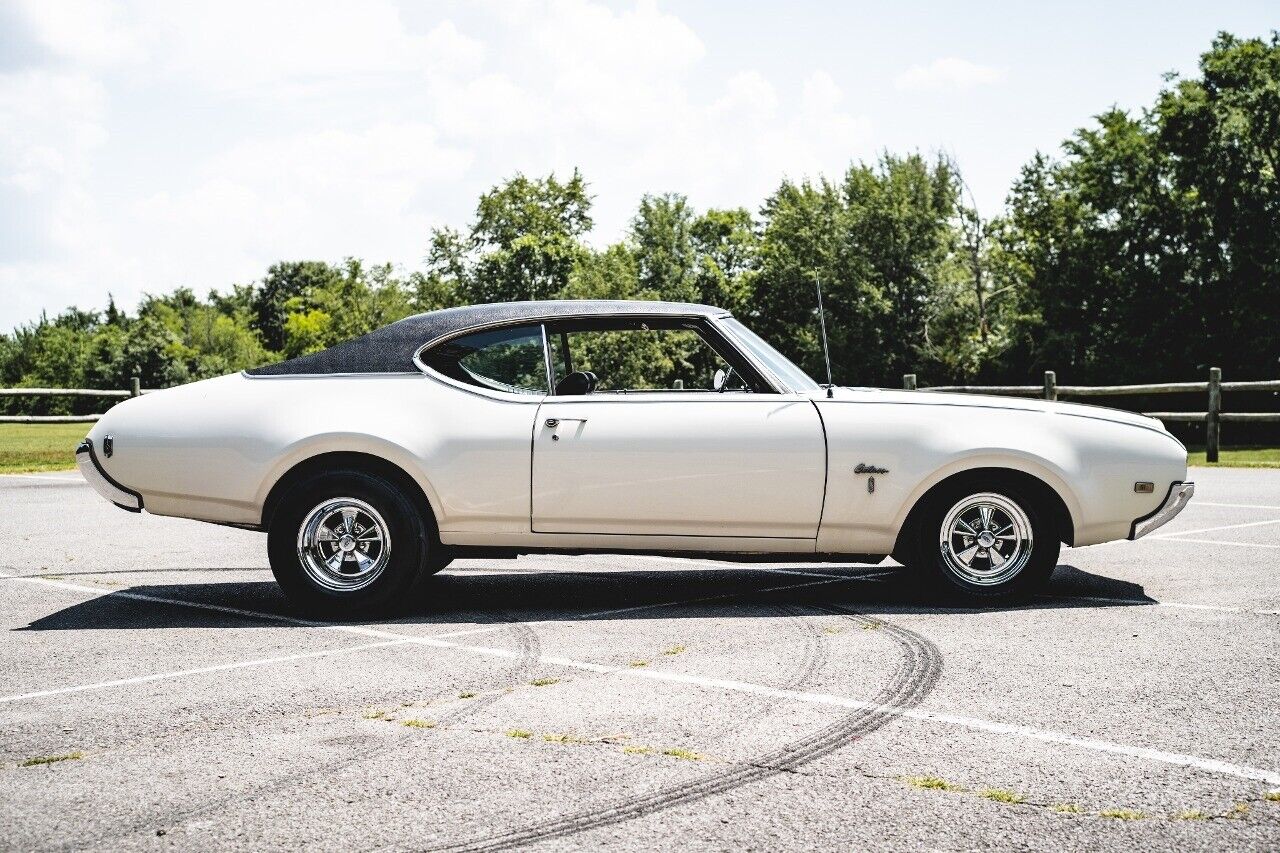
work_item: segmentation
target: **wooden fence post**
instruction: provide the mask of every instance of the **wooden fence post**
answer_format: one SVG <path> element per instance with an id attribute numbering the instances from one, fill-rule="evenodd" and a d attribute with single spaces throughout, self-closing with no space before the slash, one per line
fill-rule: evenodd
<path id="1" fill-rule="evenodd" d="M 139 397 L 141 392 L 140 387 L 140 377 L 135 376 L 130 379 L 130 397 Z"/>
<path id="2" fill-rule="evenodd" d="M 1217 367 L 1211 367 L 1209 372 L 1208 389 L 1208 403 L 1206 417 L 1206 461 L 1210 463 L 1217 463 L 1219 459 L 1221 399 L 1221 369 Z"/>
<path id="3" fill-rule="evenodd" d="M 917 376 L 913 373 L 903 375 L 903 389 L 911 391 L 917 390 Z"/>
<path id="4" fill-rule="evenodd" d="M 1056 375 L 1054 371 L 1050 370 L 1046 370 L 1044 374 L 1044 390 L 1043 395 L 1045 400 L 1056 401 L 1057 397 Z"/>

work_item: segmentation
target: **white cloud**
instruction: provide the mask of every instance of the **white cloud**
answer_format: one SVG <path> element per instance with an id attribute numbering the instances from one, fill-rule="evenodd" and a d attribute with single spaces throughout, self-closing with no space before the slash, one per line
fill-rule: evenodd
<path id="1" fill-rule="evenodd" d="M 431 10 L 379 0 L 356 4 L 294 0 L 266 4 L 239 0 L 215 4 L 152 4 L 102 8 L 104 40 L 94 40 L 74 15 L 43 14 L 40 39 L 58 47 L 55 69 L 0 79 L 0 190 L 18 201 L 0 220 L 24 219 L 43 250 L 17 251 L 0 235 L 0 329 L 71 303 L 101 306 L 109 289 L 121 304 L 183 283 L 201 291 L 258 278 L 270 263 L 285 258 L 341 259 L 345 254 L 418 266 L 432 225 L 465 223 L 479 193 L 519 170 L 534 175 L 580 167 L 593 186 L 597 244 L 618 239 L 643 192 L 686 192 L 695 206 L 757 206 L 781 178 L 837 172 L 872 149 L 868 121 L 849 107 L 839 81 L 825 70 L 809 68 L 798 80 L 781 82 L 753 68 L 710 69 L 707 44 L 682 19 L 646 0 L 618 10 L 589 0 L 498 3 L 477 23 L 470 8 L 447 20 Z"/>
<path id="2" fill-rule="evenodd" d="M 211 4 L 159 6 L 146 16 L 144 24 L 162 57 L 160 62 L 171 73 L 188 78 L 212 90 L 245 96 L 265 97 L 327 94 L 332 87 L 348 87 L 379 78 L 428 71 L 452 71 L 476 67 L 483 52 L 478 42 L 463 36 L 447 19 L 422 36 L 407 30 L 397 7 L 382 0 L 358 3 L 306 0 L 263 3 L 252 0 Z"/>
<path id="3" fill-rule="evenodd" d="M 19 0 L 19 10 L 39 41 L 56 55 L 79 62 L 97 65 L 108 65 L 139 58 L 141 47 L 139 36 L 125 19 L 121 5 L 113 0 Z"/>
<path id="4" fill-rule="evenodd" d="M 1005 74 L 1003 69 L 977 64 L 963 59 L 952 57 L 938 58 L 927 65 L 915 65 L 898 76 L 895 81 L 897 88 L 905 90 L 938 90 L 945 91 L 966 90 L 1001 80 Z"/>

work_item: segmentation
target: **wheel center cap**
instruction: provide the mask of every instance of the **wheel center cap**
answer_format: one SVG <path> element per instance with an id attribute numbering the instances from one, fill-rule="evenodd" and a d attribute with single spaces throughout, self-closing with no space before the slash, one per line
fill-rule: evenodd
<path id="1" fill-rule="evenodd" d="M 345 552 L 350 552 L 354 550 L 356 546 L 356 540 L 349 534 L 344 534 L 340 539 L 338 544 L 340 549 Z"/>
<path id="2" fill-rule="evenodd" d="M 991 548 L 996 543 L 996 538 L 994 534 L 989 531 L 982 531 L 977 538 L 977 542 L 979 546 L 985 549 Z"/>

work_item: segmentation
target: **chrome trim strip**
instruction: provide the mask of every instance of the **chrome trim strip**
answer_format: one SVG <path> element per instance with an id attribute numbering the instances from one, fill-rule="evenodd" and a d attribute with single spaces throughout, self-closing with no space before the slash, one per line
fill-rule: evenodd
<path id="1" fill-rule="evenodd" d="M 589 313 L 557 315 L 540 319 L 525 318 L 518 321 L 503 321 L 476 325 L 440 336 L 420 346 L 415 352 L 412 359 L 415 366 L 425 375 L 465 390 L 475 390 L 474 386 L 467 386 L 443 376 L 430 369 L 421 359 L 422 353 L 432 347 L 456 338 L 482 331 L 513 326 L 525 326 L 542 325 L 545 347 L 550 348 L 546 338 L 546 325 L 564 320 L 621 318 L 644 320 L 689 320 L 707 323 L 714 327 L 715 333 L 745 361 L 756 369 L 764 380 L 773 386 L 774 394 L 800 393 L 788 386 L 750 354 L 731 333 L 716 321 L 733 315 L 726 311 L 718 314 L 704 313 L 683 314 L 679 313 L 625 314 Z M 502 400 L 524 395 L 503 395 Z M 554 388 L 550 388 L 548 396 L 554 396 Z M 551 363 L 548 357 L 548 372 L 551 373 Z"/>
<path id="2" fill-rule="evenodd" d="M 371 378 L 393 376 L 416 376 L 420 374 L 415 371 L 350 372 L 272 374 L 254 375 L 243 369 L 239 374 L 246 379 L 255 380 L 302 379 L 333 378 Z M 152 393 L 147 390 L 142 393 Z"/>
<path id="3" fill-rule="evenodd" d="M 1167 495 L 1159 507 L 1151 513 L 1133 521 L 1128 539 L 1135 540 L 1150 533 L 1172 520 L 1185 508 L 1194 494 L 1195 486 L 1193 482 L 1175 482 L 1170 485 Z"/>
<path id="4" fill-rule="evenodd" d="M 547 389 L 546 393 L 549 395 L 554 395 L 555 384 L 554 373 L 552 365 L 552 354 L 547 332 L 546 324 L 545 322 L 540 325 L 543 343 L 544 363 L 547 381 Z"/>
<path id="5" fill-rule="evenodd" d="M 133 512 L 140 512 L 143 508 L 143 500 L 140 494 L 124 487 L 108 475 L 99 462 L 94 451 L 92 441 L 87 438 L 77 447 L 75 456 L 80 473 L 92 488 L 99 494 L 118 507 Z"/>

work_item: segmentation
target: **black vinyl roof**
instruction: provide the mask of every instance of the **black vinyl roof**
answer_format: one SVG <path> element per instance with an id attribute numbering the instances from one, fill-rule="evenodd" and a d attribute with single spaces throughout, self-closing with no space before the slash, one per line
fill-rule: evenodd
<path id="1" fill-rule="evenodd" d="M 418 372 L 412 358 L 424 345 L 459 332 L 492 326 L 572 317 L 727 316 L 729 312 L 707 305 L 653 301 L 589 300 L 556 300 L 483 304 L 439 310 L 411 316 L 364 335 L 319 352 L 245 371 L 248 375 L 255 376 Z"/>

